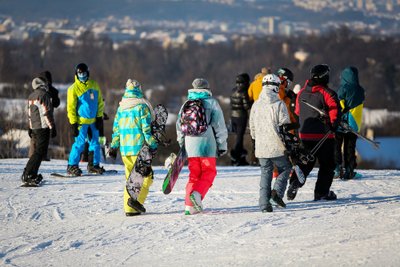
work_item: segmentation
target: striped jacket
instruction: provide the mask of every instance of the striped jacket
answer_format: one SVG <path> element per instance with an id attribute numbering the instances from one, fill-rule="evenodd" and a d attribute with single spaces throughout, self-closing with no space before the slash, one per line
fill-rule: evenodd
<path id="1" fill-rule="evenodd" d="M 39 87 L 35 91 L 29 95 L 28 100 L 28 110 L 29 128 L 33 130 L 38 129 L 49 128 L 51 129 L 55 127 L 54 119 L 53 114 L 53 108 L 50 96 L 47 92 L 48 88 L 46 84 L 43 80 L 36 78 L 37 82 L 39 83 Z"/>
<path id="2" fill-rule="evenodd" d="M 143 92 L 137 87 L 133 89 L 126 89 L 123 97 L 120 103 L 114 120 L 111 147 L 114 148 L 120 148 L 121 156 L 137 156 L 144 143 L 147 143 L 151 149 L 157 149 L 157 143 L 152 135 L 151 128 L 151 122 L 153 118 L 152 112 L 152 108 L 149 102 L 143 98 Z"/>

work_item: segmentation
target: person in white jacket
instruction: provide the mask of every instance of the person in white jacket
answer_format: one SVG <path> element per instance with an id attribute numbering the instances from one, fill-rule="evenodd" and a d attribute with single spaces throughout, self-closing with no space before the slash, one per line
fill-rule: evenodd
<path id="1" fill-rule="evenodd" d="M 268 74 L 263 77 L 262 83 L 263 87 L 258 100 L 254 102 L 251 110 L 249 123 L 251 136 L 255 141 L 255 156 L 259 159 L 261 171 L 260 186 L 260 192 L 259 205 L 262 212 L 272 212 L 273 210 L 270 200 L 272 198 L 280 207 L 287 207 L 282 199 L 286 188 L 288 179 L 291 169 L 291 165 L 285 153 L 285 147 L 279 135 L 279 127 L 290 122 L 290 120 L 286 105 L 280 100 L 278 95 L 280 82 L 279 77 L 274 74 Z M 280 174 L 275 181 L 273 190 L 271 190 L 273 168 L 275 163 Z"/>

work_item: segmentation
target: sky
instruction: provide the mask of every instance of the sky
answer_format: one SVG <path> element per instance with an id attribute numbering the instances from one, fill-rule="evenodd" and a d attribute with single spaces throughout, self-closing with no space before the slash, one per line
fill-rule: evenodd
<path id="1" fill-rule="evenodd" d="M 145 205 L 147 213 L 134 217 L 126 217 L 123 211 L 123 199 L 124 176 L 122 165 L 103 164 L 106 169 L 115 169 L 120 172 L 114 175 L 71 178 L 52 178 L 49 173 L 65 171 L 67 162 L 63 160 L 53 160 L 43 163 L 40 170 L 46 182 L 40 188 L 21 188 L 19 178 L 28 159 L 0 159 L 0 266 L 213 266 L 400 266 L 400 194 L 400 170 L 356 170 L 363 175 L 360 179 L 347 181 L 335 180 L 331 188 L 339 196 L 337 201 L 313 201 L 313 191 L 316 179 L 316 168 L 312 173 L 294 201 L 286 201 L 286 209 L 275 207 L 273 213 L 260 213 L 258 206 L 260 171 L 258 167 L 217 167 L 218 175 L 203 203 L 205 210 L 203 214 L 184 216 L 184 191 L 188 176 L 188 169 L 184 168 L 171 195 L 164 195 L 160 189 L 167 170 L 155 166 L 155 178 Z M 85 163 L 81 163 L 81 169 L 86 170 Z"/>

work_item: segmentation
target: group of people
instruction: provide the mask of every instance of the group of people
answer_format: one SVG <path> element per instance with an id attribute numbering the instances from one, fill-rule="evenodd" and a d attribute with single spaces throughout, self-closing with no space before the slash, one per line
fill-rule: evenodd
<path id="1" fill-rule="evenodd" d="M 335 193 L 330 189 L 335 173 L 342 173 L 342 179 L 350 179 L 354 177 L 356 168 L 355 147 L 357 136 L 344 130 L 340 123 L 344 121 L 357 132 L 360 127 L 364 96 L 364 89 L 359 85 L 357 68 L 353 67 L 344 68 L 341 77 L 341 85 L 337 93 L 328 87 L 330 70 L 328 66 L 323 64 L 312 67 L 310 77 L 296 96 L 292 89 L 294 74 L 287 68 L 280 68 L 275 74 L 264 68 L 251 84 L 249 74 L 243 73 L 236 76 L 236 86 L 231 94 L 232 120 L 233 131 L 237 134 L 236 142 L 229 154 L 236 165 L 244 165 L 247 152 L 242 142 L 248 123 L 254 148 L 261 170 L 259 205 L 261 212 L 273 212 L 272 199 L 278 206 L 285 207 L 283 199 L 288 183 L 287 198 L 293 201 L 299 188 L 303 186 L 293 170 L 293 160 L 288 157 L 287 148 L 282 140 L 282 126 L 291 125 L 290 132 L 299 138 L 305 151 L 311 151 L 318 145 L 315 156 L 307 162 L 295 162 L 306 178 L 318 161 L 320 166 L 314 192 L 314 200 L 333 200 L 337 198 Z M 186 187 L 185 214 L 195 214 L 203 211 L 202 202 L 217 176 L 216 159 L 227 153 L 228 132 L 220 105 L 213 96 L 208 81 L 203 78 L 196 78 L 188 92 L 187 101 L 196 101 L 201 103 L 208 126 L 205 130 L 198 134 L 186 134 L 183 125 L 185 103 L 181 108 L 176 121 L 177 141 L 181 147 L 185 147 L 188 157 L 189 178 Z M 68 88 L 67 103 L 67 111 L 72 135 L 74 140 L 68 161 L 67 173 L 76 176 L 82 175 L 82 171 L 79 167 L 80 156 L 88 140 L 90 158 L 87 171 L 101 174 L 104 170 L 100 165 L 100 151 L 99 136 L 104 136 L 103 124 L 104 108 L 103 98 L 98 84 L 89 77 L 89 67 L 82 62 L 75 67 L 75 82 Z M 149 101 L 144 98 L 140 82 L 128 78 L 123 96 L 114 119 L 109 155 L 115 158 L 119 149 L 125 168 L 125 176 L 127 180 L 133 168 L 142 144 L 147 143 L 152 151 L 156 151 L 158 145 L 151 132 L 151 123 L 154 118 L 153 109 Z M 37 77 L 32 81 L 33 92 L 29 97 L 29 132 L 36 144 L 22 176 L 24 182 L 39 183 L 42 178 L 38 170 L 47 150 L 50 137 L 56 137 L 56 129 L 53 116 L 54 101 L 49 95 L 49 78 Z M 137 200 L 143 205 L 153 181 L 152 176 L 146 177 Z M 124 209 L 126 216 L 133 216 L 141 213 L 129 205 L 129 193 L 124 189 Z M 275 167 L 279 174 L 272 188 L 272 174 Z M 305 102 L 327 113 L 323 118 L 320 113 L 306 105 Z M 344 144 L 344 154 L 342 158 L 341 145 Z M 87 139 L 88 131 L 92 132 L 91 137 Z"/>
<path id="2" fill-rule="evenodd" d="M 304 185 L 305 181 L 300 182 L 295 171 L 294 163 L 305 178 L 309 175 L 318 160 L 319 166 L 318 176 L 314 191 L 314 200 L 335 200 L 338 196 L 330 189 L 334 177 L 346 180 L 354 178 L 356 174 L 355 169 L 357 165 L 355 151 L 357 136 L 343 127 L 343 123 L 351 127 L 352 131 L 359 132 L 361 126 L 363 103 L 365 99 L 364 89 L 359 84 L 357 67 L 346 67 L 341 74 L 341 82 L 337 93 L 329 87 L 330 69 L 328 65 L 322 64 L 313 67 L 310 72 L 310 77 L 300 91 L 296 93 L 291 88 L 294 76 L 288 68 L 280 68 L 275 74 L 265 68 L 256 76 L 250 85 L 247 73 L 239 74 L 236 78 L 236 85 L 231 96 L 231 112 L 232 128 L 236 135 L 236 142 L 230 153 L 233 165 L 247 165 L 245 158 L 247 153 L 243 148 L 243 138 L 248 120 L 251 138 L 254 142 L 255 155 L 259 162 L 261 170 L 259 207 L 264 213 L 273 211 L 271 199 L 279 206 L 286 207 L 283 197 L 288 183 L 287 198 L 292 201 L 296 196 L 298 189 Z M 282 139 L 282 128 L 285 124 L 290 133 L 298 138 L 303 152 L 308 153 L 313 152 L 313 156 L 304 161 L 299 161 L 289 157 L 290 153 Z M 274 169 L 277 173 L 273 189 L 271 188 Z M 321 115 L 316 109 L 322 110 L 325 116 Z"/>

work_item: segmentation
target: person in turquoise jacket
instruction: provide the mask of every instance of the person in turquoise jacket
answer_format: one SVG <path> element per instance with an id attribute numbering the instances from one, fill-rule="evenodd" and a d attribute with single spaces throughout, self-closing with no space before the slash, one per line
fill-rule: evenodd
<path id="1" fill-rule="evenodd" d="M 103 126 L 103 116 L 104 104 L 102 95 L 99 87 L 96 81 L 89 79 L 89 67 L 84 63 L 79 63 L 75 69 L 75 82 L 68 88 L 67 97 L 67 114 L 71 128 L 74 141 L 69 157 L 67 171 L 69 175 L 79 176 L 82 175 L 82 171 L 79 166 L 80 157 L 85 145 L 85 141 L 87 137 L 88 129 L 91 128 L 92 136 L 89 143 L 89 153 L 93 153 L 93 164 L 88 165 L 88 171 L 91 173 L 97 173 L 102 174 L 105 170 L 99 165 L 100 161 L 100 154 L 99 131 Z"/>
<path id="2" fill-rule="evenodd" d="M 123 162 L 125 166 L 125 178 L 128 179 L 131 172 L 134 167 L 137 157 L 142 147 L 146 142 L 149 146 L 150 150 L 155 151 L 157 148 L 157 140 L 152 136 L 151 123 L 154 118 L 152 105 L 143 96 L 140 83 L 136 80 L 128 79 L 123 97 L 119 104 L 118 110 L 114 119 L 111 147 L 109 154 L 112 158 L 116 158 L 117 154 L 117 149 L 119 148 Z M 144 178 L 143 184 L 140 192 L 138 196 L 139 203 L 143 205 L 149 192 L 149 189 L 153 182 L 153 176 L 152 174 Z M 126 216 L 138 215 L 141 213 L 127 204 L 130 197 L 125 185 L 124 188 L 124 209 Z"/>
<path id="3" fill-rule="evenodd" d="M 222 110 L 217 100 L 213 97 L 207 80 L 201 78 L 197 78 L 192 83 L 193 89 L 188 89 L 188 100 L 202 100 L 206 115 L 206 119 L 208 126 L 205 132 L 197 136 L 185 136 L 182 131 L 180 119 L 182 115 L 182 106 L 178 115 L 176 126 L 177 132 L 177 140 L 180 146 L 185 146 L 188 157 L 189 179 L 186 186 L 185 209 L 185 214 L 189 215 L 203 211 L 202 201 L 212 185 L 217 173 L 216 168 L 216 158 L 225 154 L 227 150 L 227 140 L 228 134 Z"/>
<path id="4" fill-rule="evenodd" d="M 359 85 L 358 70 L 356 67 L 349 66 L 344 69 L 341 74 L 341 82 L 338 91 L 338 95 L 342 111 L 342 121 L 350 126 L 354 131 L 359 132 L 361 127 L 362 119 L 363 104 L 365 99 L 365 92 L 363 87 Z M 336 155 L 335 160 L 336 162 L 335 177 L 339 177 L 345 180 L 354 178 L 356 175 L 355 169 L 357 165 L 356 160 L 356 146 L 357 136 L 350 132 L 346 132 L 339 127 L 335 135 L 336 143 Z M 342 152 L 342 145 L 343 147 L 343 155 Z"/>

